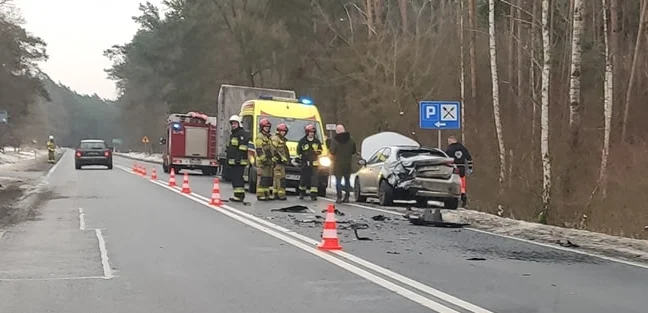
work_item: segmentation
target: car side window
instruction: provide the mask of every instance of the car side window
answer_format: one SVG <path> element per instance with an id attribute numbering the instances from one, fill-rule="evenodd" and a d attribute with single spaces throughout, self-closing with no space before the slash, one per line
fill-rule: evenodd
<path id="1" fill-rule="evenodd" d="M 251 115 L 246 115 L 248 116 L 243 116 L 242 119 L 243 128 L 248 131 L 248 132 L 253 133 L 252 124 L 253 124 L 252 121 L 253 119 Z"/>
<path id="2" fill-rule="evenodd" d="M 379 159 L 381 154 L 384 149 L 384 148 L 375 152 L 374 155 L 371 156 L 367 162 L 367 164 L 374 164 L 380 162 Z"/>
<path id="3" fill-rule="evenodd" d="M 384 162 L 388 160 L 391 154 L 391 149 L 389 148 L 385 148 L 379 158 L 380 162 Z"/>

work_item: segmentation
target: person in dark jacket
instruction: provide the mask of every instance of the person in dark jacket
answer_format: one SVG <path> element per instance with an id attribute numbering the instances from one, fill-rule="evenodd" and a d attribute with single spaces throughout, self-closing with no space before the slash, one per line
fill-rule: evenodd
<path id="1" fill-rule="evenodd" d="M 227 160 L 229 168 L 228 170 L 233 189 L 234 196 L 230 198 L 230 201 L 237 202 L 243 202 L 245 198 L 245 192 L 243 175 L 245 167 L 249 164 L 248 157 L 248 144 L 250 140 L 250 134 L 242 127 L 241 118 L 234 114 L 229 120 L 231 127 L 231 132 L 228 145 L 226 149 Z"/>
<path id="2" fill-rule="evenodd" d="M 354 155 L 357 155 L 357 149 L 355 141 L 351 137 L 349 132 L 347 132 L 342 124 L 338 124 L 336 127 L 336 134 L 331 141 L 330 152 L 333 158 L 333 174 L 336 180 L 336 188 L 337 198 L 336 203 L 348 203 L 350 194 L 350 177 L 352 169 L 352 159 Z M 344 177 L 344 187 L 345 191 L 344 198 L 342 196 L 342 180 Z"/>
<path id="3" fill-rule="evenodd" d="M 458 142 L 457 138 L 453 135 L 448 137 L 448 147 L 446 152 L 449 156 L 454 158 L 454 164 L 458 167 L 459 173 L 461 180 L 461 193 L 462 207 L 465 207 L 467 202 L 466 187 L 466 175 L 471 175 L 473 168 L 473 160 L 468 150 L 462 143 Z"/>
<path id="4" fill-rule="evenodd" d="M 311 200 L 317 200 L 318 190 L 318 178 L 319 158 L 322 153 L 322 144 L 319 139 L 315 136 L 316 132 L 315 125 L 310 124 L 305 127 L 305 136 L 298 142 L 297 149 L 297 157 L 301 165 L 301 172 L 299 190 L 299 199 L 304 199 L 304 198 L 308 189 Z"/>

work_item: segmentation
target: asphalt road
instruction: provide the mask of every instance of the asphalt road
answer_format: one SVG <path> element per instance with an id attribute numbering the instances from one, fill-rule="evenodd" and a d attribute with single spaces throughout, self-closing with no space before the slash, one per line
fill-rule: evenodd
<path id="1" fill-rule="evenodd" d="M 212 191 L 213 177 L 190 175 L 191 196 L 181 195 L 178 190 L 165 187 L 168 178 L 157 165 L 148 164 L 149 175 L 154 166 L 161 182 L 157 184 L 131 173 L 132 160 L 116 157 L 114 170 L 95 169 L 73 170 L 72 153 L 67 153 L 48 179 L 55 195 L 40 208 L 38 218 L 8 229 L 0 239 L 0 312 L 224 312 L 470 312 L 529 313 L 534 312 L 605 313 L 645 312 L 648 305 L 648 269 L 623 264 L 471 231 L 410 226 L 408 222 L 397 219 L 377 222 L 371 216 L 385 213 L 349 205 L 336 206 L 346 215 L 337 217 L 342 229 L 350 221 L 369 224 L 369 230 L 360 230 L 359 235 L 373 240 L 357 240 L 351 230 L 339 229 L 344 253 L 323 253 L 312 247 L 321 235 L 321 226 L 311 222 L 331 201 L 302 201 L 292 197 L 287 201 L 256 203 L 253 195 L 248 194 L 250 205 L 228 203 L 222 208 L 209 207 L 207 203 Z M 308 213 L 283 213 L 270 210 L 300 204 L 308 205 Z M 230 184 L 221 184 L 221 191 L 225 199 L 231 195 Z M 179 185 L 183 176 L 177 175 Z"/>

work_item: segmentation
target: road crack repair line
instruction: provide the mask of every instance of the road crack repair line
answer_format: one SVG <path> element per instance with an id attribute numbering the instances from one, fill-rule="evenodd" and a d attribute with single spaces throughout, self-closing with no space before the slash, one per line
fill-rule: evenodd
<path id="1" fill-rule="evenodd" d="M 83 208 L 79 208 L 79 229 L 83 231 L 84 230 L 86 229 L 86 226 L 84 213 Z"/>
<path id="2" fill-rule="evenodd" d="M 477 313 L 494 313 L 485 309 L 423 284 L 391 271 L 365 260 L 345 252 L 324 252 L 315 247 L 319 242 L 278 225 L 258 218 L 232 207 L 224 205 L 220 207 L 209 206 L 209 199 L 203 196 L 194 193 L 190 194 L 183 194 L 180 189 L 167 186 L 165 182 L 144 178 L 149 182 L 192 200 L 215 211 L 256 229 L 335 265 L 343 269 L 421 305 L 435 312 L 442 313 L 459 313 L 459 311 L 449 307 L 446 303 L 465 311 Z M 116 167 L 132 175 L 137 175 L 128 168 L 121 166 Z M 416 289 L 433 297 L 424 296 L 409 289 L 404 286 Z M 378 273 L 392 280 L 388 280 L 373 273 Z M 359 266 L 366 267 L 367 271 Z M 392 281 L 399 282 L 402 286 Z"/>

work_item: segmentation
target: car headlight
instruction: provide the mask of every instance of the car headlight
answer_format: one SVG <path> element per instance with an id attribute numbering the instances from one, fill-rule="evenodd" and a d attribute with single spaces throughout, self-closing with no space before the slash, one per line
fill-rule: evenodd
<path id="1" fill-rule="evenodd" d="M 319 158 L 319 162 L 322 166 L 327 167 L 331 166 L 332 162 L 330 158 L 325 156 Z"/>

